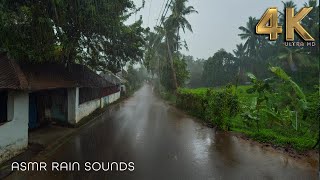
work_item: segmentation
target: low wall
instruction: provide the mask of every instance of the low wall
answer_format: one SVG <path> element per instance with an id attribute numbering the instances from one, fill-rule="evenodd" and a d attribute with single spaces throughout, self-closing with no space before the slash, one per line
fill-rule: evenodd
<path id="1" fill-rule="evenodd" d="M 89 115 L 97 109 L 102 108 L 106 105 L 111 103 L 119 99 L 120 97 L 120 91 L 118 92 L 105 97 L 86 102 L 82 104 L 79 104 L 79 88 L 72 88 L 68 90 L 68 121 L 69 123 L 74 125 L 78 123 L 81 119 Z"/>
<path id="2" fill-rule="evenodd" d="M 9 159 L 22 152 L 28 145 L 28 124 L 29 98 L 28 93 L 24 92 L 9 92 L 8 97 L 8 120 L 10 121 L 0 126 L 0 163 L 1 163 Z"/>
<path id="3" fill-rule="evenodd" d="M 114 102 L 120 98 L 120 90 L 119 92 L 109 95 L 109 103 L 113 103 Z"/>
<path id="4" fill-rule="evenodd" d="M 104 107 L 104 106 L 109 104 L 109 96 L 104 96 L 106 97 L 101 98 L 102 106 L 100 107 Z"/>
<path id="5" fill-rule="evenodd" d="M 77 123 L 83 118 L 89 115 L 94 111 L 99 108 L 100 108 L 101 99 L 95 99 L 97 100 L 93 100 L 79 105 L 78 107 L 76 119 L 76 123 Z"/>

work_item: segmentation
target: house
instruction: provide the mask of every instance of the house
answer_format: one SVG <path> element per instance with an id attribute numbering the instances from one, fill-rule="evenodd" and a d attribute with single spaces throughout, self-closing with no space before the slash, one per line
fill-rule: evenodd
<path id="1" fill-rule="evenodd" d="M 82 65 L 74 64 L 66 67 L 62 64 L 44 63 L 46 64 L 22 64 L 21 68 L 28 82 L 30 101 L 29 128 L 35 128 L 52 121 L 63 123 L 68 123 L 74 125 L 78 123 L 83 117 L 87 116 L 95 110 L 104 106 L 106 104 L 100 100 L 116 92 L 116 85 L 109 82 L 88 68 Z"/>
<path id="2" fill-rule="evenodd" d="M 4 55 L 0 55 L 0 163 L 18 154 L 27 147 L 28 143 L 28 124 L 29 102 L 29 96 L 27 91 L 27 82 L 20 68 L 15 62 L 8 59 Z"/>
<path id="3" fill-rule="evenodd" d="M 38 128 L 42 125 L 53 123 L 58 123 L 76 125 L 82 119 L 90 114 L 97 109 L 101 108 L 110 103 L 110 100 L 114 101 L 120 97 L 120 92 L 118 84 L 110 82 L 97 74 L 85 66 L 77 64 L 72 64 L 67 67 L 62 64 L 50 63 L 34 64 L 18 63 L 7 58 L 6 55 L 0 55 L 0 163 L 14 156 L 24 150 L 28 144 L 28 130 Z"/>

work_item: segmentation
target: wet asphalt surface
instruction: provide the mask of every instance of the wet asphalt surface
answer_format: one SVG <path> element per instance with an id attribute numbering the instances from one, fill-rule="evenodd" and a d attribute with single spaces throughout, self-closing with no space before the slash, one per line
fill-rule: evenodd
<path id="1" fill-rule="evenodd" d="M 88 179 L 96 180 L 103 179 L 157 179 L 161 180 L 178 179 L 192 179 L 196 180 L 207 179 L 217 180 L 224 179 L 278 179 L 282 180 L 289 179 L 300 179 L 304 180 L 311 179 L 317 179 L 317 170 L 307 162 L 301 162 L 291 158 L 284 154 L 260 148 L 259 146 L 240 139 L 227 133 L 218 132 L 201 124 L 200 122 L 159 100 L 152 92 L 152 87 L 145 85 L 130 98 L 121 103 L 111 106 L 104 115 L 84 128 L 62 145 L 52 152 L 44 159 L 49 166 L 47 171 L 33 172 L 15 172 L 6 179 L 58 180 L 63 179 L 69 180 Z M 125 171 L 121 172 L 111 171 L 85 171 L 84 163 L 96 161 L 101 163 L 116 162 L 134 162 L 134 171 Z M 61 162 L 79 162 L 81 171 L 51 171 L 50 166 L 52 161 Z"/>

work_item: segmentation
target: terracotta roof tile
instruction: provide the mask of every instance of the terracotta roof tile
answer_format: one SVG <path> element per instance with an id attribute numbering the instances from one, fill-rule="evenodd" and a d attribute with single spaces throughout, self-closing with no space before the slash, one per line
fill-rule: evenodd
<path id="1" fill-rule="evenodd" d="M 24 75 L 19 66 L 17 63 L 12 60 L 10 60 L 3 54 L 1 54 L 0 57 L 0 89 L 26 89 L 28 85 L 27 81 Z"/>
<path id="2" fill-rule="evenodd" d="M 65 66 L 61 64 L 47 63 L 42 64 L 25 64 L 20 66 L 22 70 L 26 76 L 29 83 L 29 90 L 35 90 L 50 89 L 59 88 L 82 87 L 89 87 L 93 88 L 106 87 L 114 86 L 109 82 L 108 82 L 103 78 L 85 66 L 77 64 L 70 65 L 69 67 L 65 67 Z"/>
<path id="3" fill-rule="evenodd" d="M 0 89 L 20 89 L 39 90 L 60 88 L 83 87 L 89 87 L 94 88 L 115 86 L 110 82 L 109 82 L 102 77 L 91 70 L 87 67 L 83 65 L 77 64 L 70 65 L 69 67 L 66 67 L 62 64 L 51 63 L 35 64 L 22 64 L 18 65 L 18 63 L 12 60 L 10 60 L 4 55 L 0 55 Z"/>

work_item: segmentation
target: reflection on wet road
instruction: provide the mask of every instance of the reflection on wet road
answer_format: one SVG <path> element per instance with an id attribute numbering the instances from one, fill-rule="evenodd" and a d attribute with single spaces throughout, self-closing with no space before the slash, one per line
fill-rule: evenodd
<path id="1" fill-rule="evenodd" d="M 54 152 L 45 160 L 49 163 L 55 161 L 59 162 L 66 161 L 75 161 L 83 163 L 88 161 L 109 162 L 115 161 L 134 162 L 135 171 L 115 172 L 54 172 L 50 171 L 34 173 L 15 173 L 8 179 L 37 179 L 41 180 L 60 179 L 90 179 L 94 180 L 101 179 L 158 179 L 162 180 L 173 179 L 193 179 L 197 180 L 204 179 L 283 179 L 316 179 L 317 175 L 316 169 L 303 162 L 298 162 L 280 153 L 263 150 L 259 146 L 253 145 L 228 134 L 214 131 L 214 129 L 208 128 L 192 118 L 169 106 L 154 96 L 150 86 L 145 85 L 129 99 L 111 108 L 99 119 L 82 130 Z"/>

